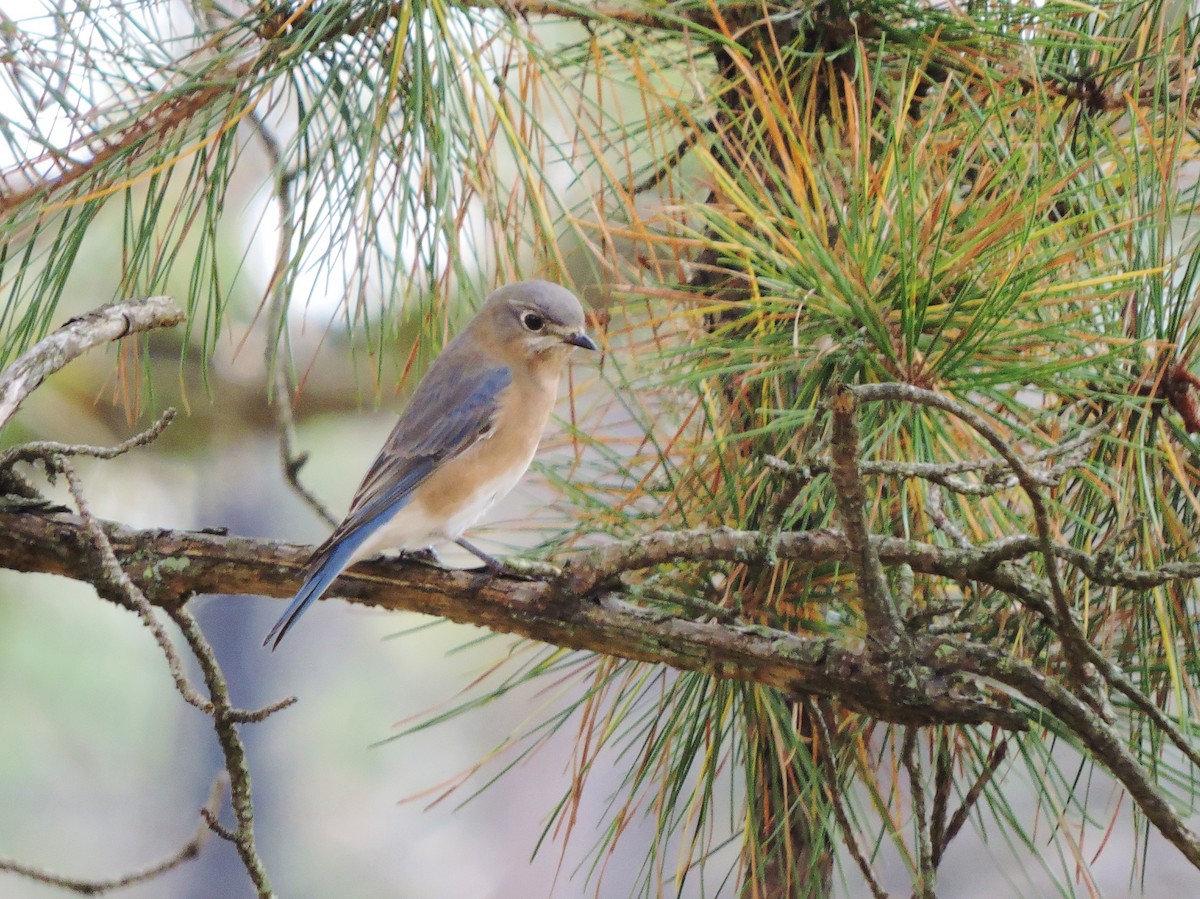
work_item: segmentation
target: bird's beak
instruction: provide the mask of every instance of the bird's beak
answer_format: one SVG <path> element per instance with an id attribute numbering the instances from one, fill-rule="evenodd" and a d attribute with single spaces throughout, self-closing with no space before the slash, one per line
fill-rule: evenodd
<path id="1" fill-rule="evenodd" d="M 581 348 L 594 351 L 598 349 L 596 344 L 586 333 L 581 332 L 568 335 L 562 339 L 566 343 Z"/>

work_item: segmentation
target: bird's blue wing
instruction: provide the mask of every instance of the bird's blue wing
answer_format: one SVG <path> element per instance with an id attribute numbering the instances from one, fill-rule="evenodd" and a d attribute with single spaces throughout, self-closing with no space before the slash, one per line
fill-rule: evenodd
<path id="1" fill-rule="evenodd" d="M 436 468 L 460 454 L 492 430 L 502 394 L 512 381 L 511 371 L 504 365 L 464 372 L 462 366 L 435 365 L 420 386 L 360 485 L 345 520 L 335 533 L 347 532 L 375 519 L 383 511 L 400 509 L 413 491 Z"/>
<path id="2" fill-rule="evenodd" d="M 413 491 L 438 467 L 457 456 L 492 430 L 502 394 L 512 381 L 512 373 L 505 365 L 486 364 L 457 340 L 445 349 L 425 376 L 358 489 L 346 518 L 314 553 L 309 562 L 305 582 L 263 643 L 276 647 L 293 624 L 350 563 L 360 546 L 410 500 Z"/>

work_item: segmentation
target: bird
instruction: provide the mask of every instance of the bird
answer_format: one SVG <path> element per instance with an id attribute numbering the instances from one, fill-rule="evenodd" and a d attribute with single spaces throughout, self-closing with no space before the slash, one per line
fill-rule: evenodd
<path id="1" fill-rule="evenodd" d="M 262 643 L 274 650 L 301 616 L 348 566 L 386 550 L 434 559 L 433 545 L 451 541 L 479 558 L 493 575 L 504 571 L 504 564 L 463 537 L 463 533 L 519 482 L 531 462 L 555 402 L 561 373 L 573 348 L 595 351 L 598 345 L 587 335 L 584 308 L 576 295 L 563 286 L 543 280 L 528 280 L 500 287 L 488 295 L 478 313 L 434 360 L 359 486 L 345 518 L 312 555 L 305 568 L 303 585 Z"/>

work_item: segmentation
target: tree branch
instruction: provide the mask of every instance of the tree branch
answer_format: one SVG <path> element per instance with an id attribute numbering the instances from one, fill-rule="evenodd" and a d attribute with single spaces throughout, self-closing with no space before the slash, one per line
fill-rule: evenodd
<path id="1" fill-rule="evenodd" d="M 931 390 L 901 383 L 859 385 L 851 389 L 859 402 L 901 402 L 941 409 L 965 422 L 986 440 L 1004 460 L 1026 494 L 1034 516 L 1039 543 L 1058 621 L 1057 630 L 1068 650 L 1065 654 L 1068 668 L 1080 689 L 1086 693 L 1096 709 L 1110 718 L 1111 714 L 1106 698 L 1097 690 L 1096 677 L 1084 665 L 1090 643 L 1074 617 L 1062 583 L 1051 528 L 1049 511 L 1036 474 L 991 423 L 971 407 Z"/>
<path id="2" fill-rule="evenodd" d="M 185 320 L 184 311 L 172 297 L 154 296 L 106 305 L 84 315 L 70 320 L 52 334 L 37 343 L 0 374 L 0 429 L 4 426 L 27 396 L 51 374 L 91 348 L 136 333 L 176 325 Z"/>
<path id="3" fill-rule="evenodd" d="M 804 636 L 764 627 L 699 622 L 657 613 L 624 600 L 618 590 L 571 591 L 569 574 L 558 581 L 530 581 L 499 577 L 477 587 L 475 572 L 445 571 L 408 563 L 378 560 L 360 563 L 334 583 L 333 594 L 359 604 L 421 612 L 555 644 L 775 687 L 788 693 L 832 696 L 876 718 L 913 723 L 992 723 L 1007 729 L 1024 729 L 1025 719 L 1005 705 L 992 703 L 973 689 L 947 690 L 947 670 L 937 660 L 939 638 L 921 646 L 921 675 L 897 688 L 892 667 L 900 661 L 867 659 L 857 647 L 829 637 Z M 131 529 L 112 522 L 100 522 L 126 572 L 151 602 L 171 610 L 198 592 L 242 593 L 289 598 L 299 587 L 311 547 L 211 533 Z M 0 566 L 23 571 L 39 571 L 90 581 L 97 577 L 91 540 L 78 516 L 0 512 Z M 711 534 L 684 531 L 681 542 L 669 535 L 617 546 L 636 555 L 638 545 L 660 552 L 673 543 L 678 550 L 694 545 L 723 550 L 708 557 L 751 556 L 762 551 L 758 532 L 721 531 Z M 844 558 L 845 551 L 836 533 L 786 534 L 780 553 L 792 558 L 804 546 L 818 559 Z M 599 583 L 610 547 L 583 552 L 572 568 L 582 584 Z M 896 551 L 904 540 L 879 545 Z"/>
<path id="4" fill-rule="evenodd" d="M 67 444 L 55 441 L 33 441 L 13 447 L 0 454 L 0 474 L 20 462 L 31 462 L 56 457 L 86 456 L 103 460 L 111 460 L 135 448 L 146 445 L 156 440 L 177 415 L 176 408 L 168 407 L 150 428 L 114 446 L 105 447 L 80 444 Z"/>
<path id="5" fill-rule="evenodd" d="M 829 406 L 832 415 L 831 460 L 830 474 L 837 497 L 836 510 L 845 530 L 848 549 L 848 561 L 857 581 L 869 638 L 885 651 L 894 651 L 899 647 L 902 630 L 897 609 L 876 549 L 871 542 L 866 513 L 867 501 L 858 461 L 859 439 L 856 411 L 857 406 L 854 392 L 845 386 L 835 387 Z"/>
<path id="6" fill-rule="evenodd" d="M 1200 840 L 1159 792 L 1149 774 L 1128 749 L 1124 740 L 1094 708 L 1056 680 L 1021 663 L 1007 654 L 979 644 L 963 645 L 955 661 L 964 669 L 987 675 L 1014 689 L 1061 721 L 1087 749 L 1093 759 L 1106 768 L 1122 784 L 1149 822 L 1195 866 L 1200 869 Z"/>

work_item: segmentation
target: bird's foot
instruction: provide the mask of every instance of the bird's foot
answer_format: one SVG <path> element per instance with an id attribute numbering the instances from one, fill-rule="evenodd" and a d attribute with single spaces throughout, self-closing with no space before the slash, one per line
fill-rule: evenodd
<path id="1" fill-rule="evenodd" d="M 463 538 L 454 541 L 461 547 L 474 555 L 484 563 L 484 568 L 477 573 L 472 583 L 472 589 L 477 590 L 489 583 L 497 577 L 502 576 L 524 580 L 540 580 L 558 577 L 562 571 L 556 567 L 539 561 L 518 559 L 503 561 L 485 552 Z"/>
<path id="2" fill-rule="evenodd" d="M 431 546 L 426 548 L 415 550 L 407 550 L 400 553 L 399 558 L 406 562 L 410 562 L 441 570 L 447 570 L 447 567 L 441 558 Z"/>

